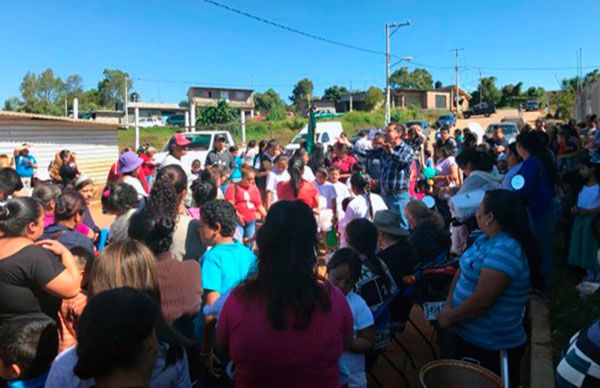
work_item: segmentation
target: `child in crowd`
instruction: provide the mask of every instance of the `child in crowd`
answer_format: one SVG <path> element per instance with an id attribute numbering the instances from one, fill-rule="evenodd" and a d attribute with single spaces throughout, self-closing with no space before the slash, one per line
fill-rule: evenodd
<path id="1" fill-rule="evenodd" d="M 83 219 L 82 223 L 88 227 L 93 230 L 96 235 L 100 232 L 100 228 L 96 225 L 90 212 L 89 207 L 94 197 L 95 192 L 94 183 L 92 179 L 85 176 L 81 175 L 73 182 L 73 188 L 79 192 L 83 197 L 86 203 L 84 210 Z"/>
<path id="2" fill-rule="evenodd" d="M 233 157 L 233 170 L 231 174 L 231 178 L 232 182 L 236 183 L 240 181 L 242 178 L 242 171 L 241 169 L 244 163 L 243 159 L 239 156 L 239 148 L 236 146 L 230 146 L 229 151 Z"/>
<path id="3" fill-rule="evenodd" d="M 266 187 L 266 207 L 267 209 L 272 205 L 278 201 L 277 190 L 276 191 L 277 185 L 281 182 L 286 182 L 290 180 L 290 176 L 287 170 L 289 165 L 289 161 L 288 157 L 282 154 L 282 155 L 277 156 L 273 162 L 274 166 L 267 176 Z"/>
<path id="4" fill-rule="evenodd" d="M 41 388 L 45 385 L 49 369 L 57 354 L 58 338 L 56 326 L 49 318 L 40 317 L 33 319 L 29 318 L 11 321 L 4 324 L 0 327 L 0 378 L 6 380 L 6 386 L 10 388 Z"/>
<path id="5" fill-rule="evenodd" d="M 216 165 L 211 167 L 217 171 L 217 174 L 219 178 L 219 184 L 222 195 L 221 198 L 224 198 L 224 194 L 226 191 L 230 183 L 231 170 L 229 167 L 222 165 Z"/>
<path id="6" fill-rule="evenodd" d="M 365 368 L 365 354 L 373 348 L 374 340 L 374 319 L 372 313 L 363 298 L 356 294 L 353 290 L 356 283 L 360 277 L 362 266 L 361 258 L 357 252 L 349 248 L 342 248 L 335 252 L 327 264 L 329 282 L 343 292 L 346 298 L 354 319 L 354 336 L 351 344 L 342 354 L 340 361 L 345 365 L 349 372 L 348 388 L 367 388 L 367 382 Z"/>
<path id="7" fill-rule="evenodd" d="M 129 220 L 133 213 L 137 210 L 138 204 L 138 195 L 135 189 L 130 185 L 124 182 L 120 181 L 115 183 L 110 183 L 103 189 L 101 200 L 103 213 L 117 216 L 109 228 L 109 241 L 113 242 L 125 240 L 129 238 L 128 234 Z"/>
<path id="8" fill-rule="evenodd" d="M 190 181 L 195 181 L 199 176 L 201 172 L 201 161 L 197 159 L 194 159 L 191 165 L 191 174 L 189 178 Z"/>
<path id="9" fill-rule="evenodd" d="M 145 176 L 148 187 L 152 187 L 153 176 L 157 166 L 155 161 L 154 156 L 157 150 L 153 147 L 147 147 L 138 155 L 143 161 L 141 171 L 144 176 Z"/>
<path id="10" fill-rule="evenodd" d="M 328 172 L 326 168 L 322 167 L 316 170 L 315 180 L 313 184 L 318 191 L 319 199 L 319 205 L 321 210 L 326 209 L 330 209 L 335 217 L 337 208 L 336 200 L 337 196 L 336 191 L 334 187 L 331 183 L 327 181 L 328 176 Z"/>
<path id="11" fill-rule="evenodd" d="M 241 179 L 238 183 L 232 182 L 225 193 L 225 199 L 234 205 L 236 209 L 238 220 L 238 233 L 241 234 L 242 242 L 250 248 L 252 248 L 256 229 L 257 213 L 263 219 L 266 215 L 266 211 L 263 206 L 260 193 L 255 183 L 255 172 L 253 168 L 245 166 L 241 169 Z"/>
<path id="12" fill-rule="evenodd" d="M 217 198 L 217 188 L 213 182 L 209 180 L 205 181 L 198 179 L 193 182 L 191 186 L 192 196 L 194 202 L 193 206 L 187 209 L 188 215 L 197 220 L 199 220 L 202 206 L 207 203 Z"/>
<path id="13" fill-rule="evenodd" d="M 568 264 L 587 269 L 587 281 L 600 281 L 600 265 L 597 258 L 598 254 L 599 244 L 595 237 L 593 225 L 595 217 L 600 213 L 600 164 L 593 163 L 591 157 L 586 155 L 585 157 L 581 158 L 579 170 L 580 174 L 586 182 L 579 193 L 577 206 L 572 209 L 572 213 L 575 217 L 572 228 L 569 249 Z"/>
<path id="14" fill-rule="evenodd" d="M 79 247 L 75 247 L 70 250 L 73 256 L 81 274 L 81 291 L 74 297 L 62 300 L 59 316 L 60 327 L 59 330 L 59 341 L 58 352 L 60 353 L 69 348 L 77 344 L 77 340 L 76 327 L 80 317 L 87 303 L 88 298 L 86 293 L 87 283 L 91 269 L 95 256 L 85 248 Z"/>
<path id="15" fill-rule="evenodd" d="M 340 182 L 340 178 L 341 174 L 339 167 L 335 166 L 331 166 L 328 171 L 328 175 L 329 181 L 332 185 L 335 191 L 336 197 L 336 218 L 340 219 L 343 215 L 345 210 L 342 209 L 342 202 L 347 198 L 351 198 L 351 192 L 348 188 L 344 183 Z"/>

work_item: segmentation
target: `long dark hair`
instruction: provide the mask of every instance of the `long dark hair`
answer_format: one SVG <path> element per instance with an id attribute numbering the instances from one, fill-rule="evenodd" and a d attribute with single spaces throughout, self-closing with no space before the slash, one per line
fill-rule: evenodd
<path id="1" fill-rule="evenodd" d="M 147 207 L 134 213 L 130 218 L 128 232 L 130 238 L 142 242 L 156 255 L 163 253 L 168 251 L 172 244 L 173 238 L 173 233 L 175 225 L 172 219 L 161 214 L 150 207 Z"/>
<path id="2" fill-rule="evenodd" d="M 533 235 L 529 226 L 529 220 L 527 211 L 520 198 L 517 194 L 509 190 L 495 189 L 486 192 L 484 199 L 483 204 L 485 210 L 492 213 L 503 231 L 516 240 L 526 256 L 529 264 L 531 282 L 534 287 L 538 288 L 543 288 L 544 282 L 541 272 L 541 255 Z"/>
<path id="3" fill-rule="evenodd" d="M 551 153 L 549 149 L 539 133 L 537 132 L 521 132 L 516 139 L 516 143 L 527 151 L 541 163 L 544 172 L 548 178 L 553 183 L 555 183 L 557 179 L 557 173 Z"/>
<path id="4" fill-rule="evenodd" d="M 258 273 L 255 279 L 246 280 L 236 291 L 242 298 L 265 298 L 267 302 L 267 311 L 269 322 L 274 330 L 285 330 L 288 326 L 287 313 L 291 311 L 293 318 L 292 329 L 307 329 L 311 323 L 311 317 L 315 310 L 328 311 L 332 308 L 329 296 L 329 286 L 327 282 L 320 284 L 320 279 L 315 270 L 317 259 L 317 224 L 311 209 L 301 201 L 279 201 L 271 207 L 262 228 L 258 231 L 256 240 L 258 248 Z"/>
<path id="5" fill-rule="evenodd" d="M 86 207 L 86 202 L 82 195 L 77 191 L 73 189 L 65 189 L 62 194 L 57 197 L 55 211 L 54 209 L 55 219 L 56 222 L 70 220 L 78 214 L 83 214 Z"/>
<path id="6" fill-rule="evenodd" d="M 0 204 L 0 230 L 3 234 L 4 237 L 18 237 L 23 235 L 27 226 L 31 223 L 35 223 L 40 217 L 43 211 L 43 206 L 34 199 L 27 197 L 18 197 L 10 200 L 3 204 Z"/>
<path id="7" fill-rule="evenodd" d="M 187 176 L 181 166 L 177 165 L 168 165 L 159 170 L 152 188 L 150 194 L 148 205 L 164 215 L 168 215 L 174 220 L 178 215 L 178 207 L 180 203 L 180 196 L 183 191 L 187 189 L 188 181 Z"/>
<path id="8" fill-rule="evenodd" d="M 346 228 L 346 236 L 349 245 L 360 254 L 364 264 L 376 275 L 380 277 L 388 289 L 391 284 L 391 280 L 385 271 L 379 258 L 377 257 L 376 253 L 378 238 L 377 228 L 374 223 L 366 219 L 362 218 L 351 221 Z"/>
<path id="9" fill-rule="evenodd" d="M 304 168 L 304 164 L 301 157 L 295 156 L 291 160 L 288 166 L 288 172 L 290 176 L 290 183 L 293 194 L 294 192 L 294 197 L 298 198 L 298 195 L 302 181 L 302 179 Z"/>

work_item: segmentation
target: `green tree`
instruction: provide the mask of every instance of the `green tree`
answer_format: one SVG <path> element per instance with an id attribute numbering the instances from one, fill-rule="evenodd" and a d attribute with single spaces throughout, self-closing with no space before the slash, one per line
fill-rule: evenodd
<path id="1" fill-rule="evenodd" d="M 429 90 L 433 88 L 433 79 L 431 74 L 425 69 L 417 68 L 410 72 L 407 67 L 403 67 L 391 73 L 390 79 L 390 83 L 393 88 L 421 90 Z"/>
<path id="2" fill-rule="evenodd" d="M 435 89 L 439 89 L 443 87 L 443 86 L 442 82 L 438 80 L 439 81 L 435 81 L 434 88 Z"/>
<path id="3" fill-rule="evenodd" d="M 495 85 L 496 79 L 497 81 L 496 77 L 491 76 L 489 77 L 485 77 L 481 79 L 481 86 L 483 98 L 483 101 L 490 102 L 497 106 L 501 98 L 502 94 Z"/>
<path id="4" fill-rule="evenodd" d="M 225 100 L 220 100 L 216 106 L 206 106 L 200 109 L 198 118 L 197 119 L 197 124 L 204 125 L 222 124 L 226 124 L 234 122 L 237 120 L 237 115 L 236 110 L 230 107 Z"/>
<path id="5" fill-rule="evenodd" d="M 326 89 L 325 90 L 322 99 L 331 99 L 337 102 L 344 96 L 349 94 L 351 92 L 346 88 L 347 87 L 334 85 Z"/>
<path id="6" fill-rule="evenodd" d="M 365 92 L 364 103 L 367 110 L 373 110 L 384 100 L 384 96 L 381 90 L 374 86 L 372 86 Z"/>
<path id="7" fill-rule="evenodd" d="M 501 95 L 500 99 L 497 105 L 500 107 L 516 106 L 516 102 L 520 99 L 521 95 L 522 82 L 520 82 L 515 85 L 511 84 L 507 84 L 500 89 Z"/>
<path id="8" fill-rule="evenodd" d="M 297 110 L 302 110 L 307 104 L 309 99 L 311 99 L 313 94 L 314 86 L 312 81 L 306 78 L 304 78 L 296 83 L 293 89 L 292 94 L 289 98 L 295 106 Z"/>
<path id="9" fill-rule="evenodd" d="M 8 111 L 15 111 L 15 112 L 23 110 L 24 106 L 23 102 L 16 95 L 5 100 L 3 110 Z"/>
<path id="10" fill-rule="evenodd" d="M 60 77 L 55 77 L 52 69 L 48 68 L 38 76 L 34 73 L 30 72 L 26 73 L 22 81 L 20 88 L 24 104 L 23 108 L 26 112 L 55 115 L 59 115 L 63 113 L 62 107 L 65 84 Z"/>
<path id="11" fill-rule="evenodd" d="M 285 104 L 276 91 L 271 88 L 262 93 L 256 93 L 254 98 L 256 109 L 262 113 L 260 114 L 268 115 L 268 120 L 280 120 L 285 118 L 286 109 Z"/>
<path id="12" fill-rule="evenodd" d="M 104 79 L 98 83 L 98 92 L 100 105 L 105 107 L 114 108 L 114 105 L 119 101 L 123 101 L 125 89 L 126 83 L 130 90 L 133 86 L 133 82 L 130 78 L 128 73 L 122 71 L 117 69 L 106 69 L 103 71 Z"/>

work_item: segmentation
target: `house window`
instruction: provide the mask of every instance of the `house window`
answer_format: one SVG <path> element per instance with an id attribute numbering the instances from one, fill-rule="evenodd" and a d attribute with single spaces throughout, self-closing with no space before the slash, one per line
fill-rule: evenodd
<path id="1" fill-rule="evenodd" d="M 227 91 L 220 91 L 220 99 L 223 100 L 229 100 L 229 92 Z"/>
<path id="2" fill-rule="evenodd" d="M 447 109 L 447 96 L 445 95 L 435 95 L 435 108 L 438 109 Z"/>
<path id="3" fill-rule="evenodd" d="M 244 92 L 240 91 L 236 91 L 238 92 L 235 92 L 235 98 L 236 100 L 241 101 L 246 100 L 246 96 Z"/>

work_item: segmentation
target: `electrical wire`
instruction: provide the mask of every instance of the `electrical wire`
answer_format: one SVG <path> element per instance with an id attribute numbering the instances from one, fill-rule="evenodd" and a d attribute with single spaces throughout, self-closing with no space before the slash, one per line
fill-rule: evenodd
<path id="1" fill-rule="evenodd" d="M 310 33 L 305 32 L 279 23 L 262 18 L 229 6 L 212 0 L 200 0 L 206 3 L 210 4 L 240 15 L 280 29 L 300 35 L 309 38 L 331 44 L 346 48 L 364 52 L 377 55 L 385 55 L 385 52 L 370 49 L 353 45 L 323 37 Z"/>

